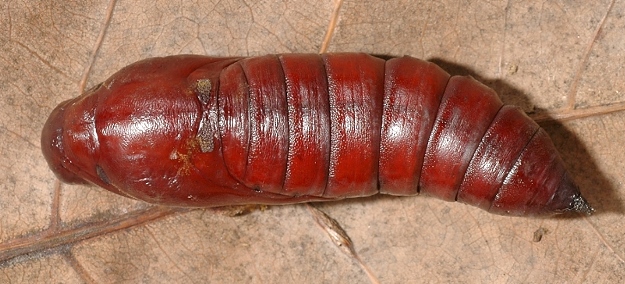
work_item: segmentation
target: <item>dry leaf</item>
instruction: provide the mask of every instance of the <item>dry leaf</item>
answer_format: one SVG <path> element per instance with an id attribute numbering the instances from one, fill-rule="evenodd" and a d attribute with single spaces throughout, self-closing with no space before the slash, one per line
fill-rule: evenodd
<path id="1" fill-rule="evenodd" d="M 125 283 L 211 282 L 216 283 L 369 283 L 369 277 L 326 238 L 303 206 L 279 206 L 234 218 L 199 210 L 178 212 L 119 197 L 95 188 L 58 184 L 40 153 L 39 134 L 47 115 L 59 102 L 76 96 L 84 89 L 95 85 L 123 66 L 146 57 L 186 53 L 218 55 L 254 55 L 285 52 L 360 51 L 386 55 L 408 55 L 435 61 L 452 74 L 470 74 L 496 89 L 506 103 L 519 104 L 547 129 L 581 190 L 598 212 L 590 217 L 537 219 L 495 216 L 468 206 L 421 197 L 373 197 L 318 205 L 348 232 L 358 256 L 383 283 L 432 282 L 569 282 L 616 283 L 625 278 L 623 202 L 625 198 L 625 156 L 621 150 L 625 140 L 625 73 L 623 57 L 625 53 L 625 1 L 548 2 L 516 1 L 252 1 L 43 1 L 23 0 L 0 3 L 0 108 L 4 114 L 0 119 L 0 282 Z M 536 228 L 548 230 L 539 242 L 533 242 Z"/>

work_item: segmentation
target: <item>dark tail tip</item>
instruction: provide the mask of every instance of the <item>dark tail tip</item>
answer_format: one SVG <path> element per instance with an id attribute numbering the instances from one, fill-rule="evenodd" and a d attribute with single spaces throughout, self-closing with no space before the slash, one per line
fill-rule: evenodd
<path id="1" fill-rule="evenodd" d="M 578 187 L 568 173 L 565 172 L 557 189 L 553 197 L 547 205 L 547 208 L 556 213 L 583 213 L 590 216 L 595 210 L 590 205 L 586 199 L 582 196 Z"/>
<path id="2" fill-rule="evenodd" d="M 587 201 L 587 200 L 582 197 L 580 193 L 574 197 L 568 210 L 569 211 L 571 212 L 584 213 L 587 215 L 591 215 L 595 210 L 590 205 Z"/>

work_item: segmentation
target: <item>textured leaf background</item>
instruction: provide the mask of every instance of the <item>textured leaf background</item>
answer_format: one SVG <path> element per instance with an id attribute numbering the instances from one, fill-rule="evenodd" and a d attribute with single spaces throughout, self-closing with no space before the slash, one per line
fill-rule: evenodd
<path id="1" fill-rule="evenodd" d="M 216 55 L 260 55 L 265 53 L 355 51 L 387 55 L 410 55 L 434 61 L 452 74 L 470 74 L 497 90 L 505 102 L 520 105 L 548 130 L 582 191 L 598 212 L 594 215 L 538 219 L 495 216 L 469 206 L 422 197 L 377 197 L 314 205 L 338 221 L 352 240 L 359 259 L 381 283 L 435 282 L 557 282 L 622 283 L 625 279 L 625 226 L 623 204 L 625 197 L 625 67 L 625 0 L 580 1 L 480 1 L 476 0 L 402 1 L 219 0 L 179 1 L 61 1 L 8 0 L 0 3 L 0 203 L 0 283 L 177 283 L 368 283 L 372 281 L 355 257 L 343 253 L 315 222 L 305 205 L 274 207 L 239 217 L 228 217 L 211 210 L 180 210 L 158 207 L 118 197 L 96 188 L 60 184 L 47 167 L 40 151 L 39 133 L 49 112 L 60 102 L 76 96 L 127 64 L 148 57 L 185 53 Z"/>

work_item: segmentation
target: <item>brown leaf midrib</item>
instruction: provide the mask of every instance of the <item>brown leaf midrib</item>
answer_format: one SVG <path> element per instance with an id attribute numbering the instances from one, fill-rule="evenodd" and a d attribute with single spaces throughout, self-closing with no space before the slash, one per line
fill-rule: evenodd
<path id="1" fill-rule="evenodd" d="M 193 209 L 188 209 L 161 207 L 151 207 L 147 209 L 135 211 L 111 220 L 100 222 L 65 230 L 57 230 L 53 228 L 43 231 L 38 234 L 13 240 L 5 243 L 0 243 L 0 264 L 19 256 L 40 252 L 66 245 L 105 235 L 113 232 L 130 228 L 164 218 L 175 213 L 187 212 Z"/>

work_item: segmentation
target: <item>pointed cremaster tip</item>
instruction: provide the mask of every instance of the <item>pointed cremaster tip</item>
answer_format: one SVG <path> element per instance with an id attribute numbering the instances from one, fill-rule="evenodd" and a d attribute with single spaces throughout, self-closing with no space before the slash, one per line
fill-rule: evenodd
<path id="1" fill-rule="evenodd" d="M 546 206 L 547 210 L 552 212 L 559 213 L 575 212 L 576 213 L 584 213 L 588 215 L 592 214 L 594 210 L 582 196 L 578 187 L 571 178 L 569 174 L 565 173 L 562 177 L 557 189 L 553 197 Z"/>
<path id="2" fill-rule="evenodd" d="M 581 195 L 580 193 L 573 198 L 570 208 L 570 211 L 574 212 L 583 213 L 590 215 L 594 212 L 594 210 L 589 204 Z"/>

